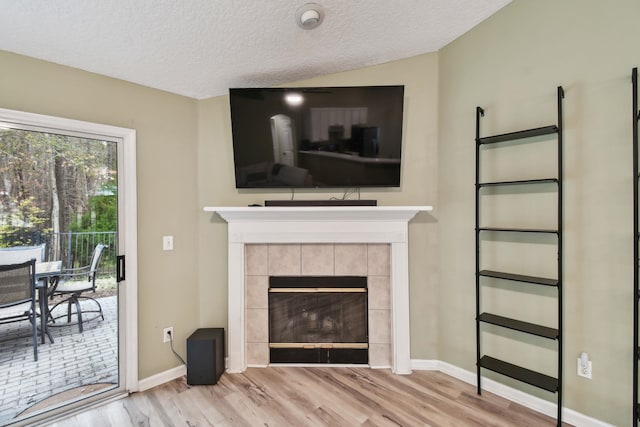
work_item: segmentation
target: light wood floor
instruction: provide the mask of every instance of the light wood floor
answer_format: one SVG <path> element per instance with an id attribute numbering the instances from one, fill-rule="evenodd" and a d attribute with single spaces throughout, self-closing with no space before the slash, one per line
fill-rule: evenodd
<path id="1" fill-rule="evenodd" d="M 104 426 L 298 426 L 531 426 L 555 426 L 555 420 L 487 392 L 477 397 L 475 387 L 436 371 L 417 371 L 409 375 L 393 375 L 387 370 L 375 370 L 363 368 L 326 368 L 271 367 L 267 368 L 251 368 L 242 374 L 224 374 L 216 386 L 187 386 L 184 377 L 50 425 L 57 427 Z"/>

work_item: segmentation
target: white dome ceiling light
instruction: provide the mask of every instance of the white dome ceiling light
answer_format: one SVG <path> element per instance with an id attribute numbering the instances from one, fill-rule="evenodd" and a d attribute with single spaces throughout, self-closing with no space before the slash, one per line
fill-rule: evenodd
<path id="1" fill-rule="evenodd" d="M 306 30 L 310 30 L 315 28 L 319 26 L 322 22 L 324 18 L 324 10 L 322 6 L 318 4 L 314 3 L 307 3 L 298 9 L 296 13 L 296 21 L 299 27 Z"/>

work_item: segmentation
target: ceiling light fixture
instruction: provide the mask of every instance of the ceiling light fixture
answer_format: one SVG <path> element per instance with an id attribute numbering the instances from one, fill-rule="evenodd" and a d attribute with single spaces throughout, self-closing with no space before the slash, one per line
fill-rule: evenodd
<path id="1" fill-rule="evenodd" d="M 307 3 L 298 9 L 296 13 L 296 21 L 299 27 L 303 29 L 308 30 L 313 29 L 319 26 L 322 22 L 324 18 L 324 10 L 322 6 L 316 3 Z"/>

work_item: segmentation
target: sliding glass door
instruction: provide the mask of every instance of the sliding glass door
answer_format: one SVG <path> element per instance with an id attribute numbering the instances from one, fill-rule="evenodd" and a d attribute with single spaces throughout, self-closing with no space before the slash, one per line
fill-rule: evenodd
<path id="1" fill-rule="evenodd" d="M 42 246 L 45 252 L 36 264 L 56 266 L 52 274 L 38 276 L 39 320 L 38 358 L 34 361 L 32 344 L 28 337 L 29 322 L 0 324 L 0 425 L 28 423 L 53 416 L 97 400 L 123 395 L 137 388 L 135 297 L 135 132 L 125 129 L 36 115 L 0 110 L 0 250 L 9 251 Z M 125 274 L 125 254 L 130 267 L 131 274 Z"/>

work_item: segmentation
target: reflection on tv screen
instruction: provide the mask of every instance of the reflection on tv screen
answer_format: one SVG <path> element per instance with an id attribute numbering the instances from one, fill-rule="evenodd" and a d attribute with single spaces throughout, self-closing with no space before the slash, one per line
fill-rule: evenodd
<path id="1" fill-rule="evenodd" d="M 353 187 L 400 187 L 400 181 L 404 86 L 366 86 L 360 87 L 230 89 L 230 96 L 236 188 L 267 188 L 290 187 L 294 188 Z"/>

